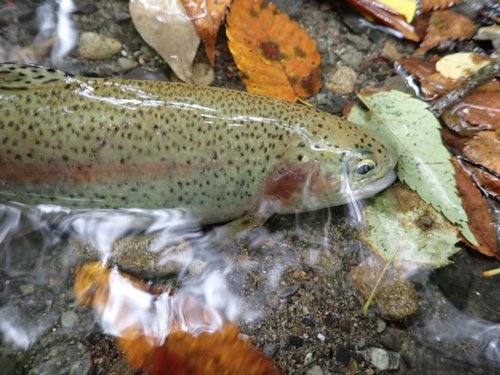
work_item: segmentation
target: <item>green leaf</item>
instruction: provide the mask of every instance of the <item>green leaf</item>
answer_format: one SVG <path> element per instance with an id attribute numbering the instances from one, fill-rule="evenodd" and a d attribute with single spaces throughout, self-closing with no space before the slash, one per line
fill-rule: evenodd
<path id="1" fill-rule="evenodd" d="M 366 218 L 369 224 L 369 230 L 365 231 L 360 234 L 362 240 L 376 253 L 383 258 L 385 262 L 390 262 L 394 255 L 394 263 L 399 266 L 413 266 L 429 268 L 439 268 L 451 263 L 448 258 L 460 250 L 455 244 L 459 241 L 457 227 L 452 224 L 439 213 L 421 199 L 418 194 L 407 188 L 404 184 L 400 183 L 390 188 L 369 201 L 365 210 Z"/>
<path id="2" fill-rule="evenodd" d="M 468 225 L 468 219 L 457 192 L 454 169 L 451 163 L 451 156 L 443 144 L 441 138 L 439 120 L 427 109 L 427 103 L 395 90 L 367 94 L 357 94 L 361 101 L 367 106 L 370 111 L 366 112 L 356 106 L 351 109 L 348 119 L 376 134 L 393 147 L 399 158 L 397 172 L 399 179 L 404 182 L 413 190 L 417 192 L 424 201 L 431 205 L 453 223 L 458 225 L 463 236 L 474 245 L 478 244 Z"/>

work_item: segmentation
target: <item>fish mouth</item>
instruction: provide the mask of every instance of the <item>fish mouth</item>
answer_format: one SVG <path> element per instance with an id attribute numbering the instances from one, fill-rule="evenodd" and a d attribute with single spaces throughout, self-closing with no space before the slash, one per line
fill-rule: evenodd
<path id="1" fill-rule="evenodd" d="M 397 174 L 395 169 L 393 169 L 381 178 L 370 183 L 362 187 L 359 192 L 358 199 L 364 199 L 372 197 L 378 193 L 382 191 L 394 183 L 397 178 Z"/>

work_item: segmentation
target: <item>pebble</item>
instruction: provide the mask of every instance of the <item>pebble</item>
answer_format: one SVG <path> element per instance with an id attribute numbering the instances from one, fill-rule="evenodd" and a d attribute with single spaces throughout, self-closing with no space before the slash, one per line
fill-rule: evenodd
<path id="1" fill-rule="evenodd" d="M 306 354 L 304 361 L 304 366 L 309 366 L 314 360 L 314 358 L 313 353 L 310 352 Z"/>
<path id="2" fill-rule="evenodd" d="M 299 285 L 291 285 L 293 286 L 288 286 L 280 289 L 277 293 L 278 297 L 283 298 L 284 298 L 293 294 L 299 289 Z"/>
<path id="3" fill-rule="evenodd" d="M 122 44 L 116 39 L 103 37 L 96 33 L 92 32 L 83 32 L 80 37 L 78 50 L 81 56 L 86 59 L 93 60 L 101 60 L 110 58 L 119 52 L 122 48 Z"/>
<path id="4" fill-rule="evenodd" d="M 367 354 L 371 364 L 381 371 L 393 370 L 397 370 L 399 368 L 400 356 L 398 353 L 387 351 L 380 348 L 373 347 L 366 350 Z"/>
<path id="5" fill-rule="evenodd" d="M 134 60 L 122 57 L 118 59 L 118 63 L 123 72 L 128 72 L 135 68 L 138 64 L 138 62 Z"/>
<path id="6" fill-rule="evenodd" d="M 35 285 L 31 284 L 20 285 L 20 289 L 23 295 L 25 295 L 30 294 L 34 292 L 34 286 Z"/>
<path id="7" fill-rule="evenodd" d="M 376 320 L 376 332 L 380 334 L 386 329 L 386 323 L 382 318 L 381 320 L 380 318 Z"/>
<path id="8" fill-rule="evenodd" d="M 279 305 L 279 297 L 274 294 L 269 294 L 267 295 L 266 296 L 266 302 L 269 307 L 273 309 L 277 308 Z"/>
<path id="9" fill-rule="evenodd" d="M 358 48 L 362 50 L 367 50 L 371 45 L 370 41 L 364 38 L 354 34 L 348 33 L 346 38 L 354 45 Z"/>
<path id="10" fill-rule="evenodd" d="M 264 355 L 268 357 L 272 357 L 276 352 L 278 348 L 277 349 L 277 345 L 273 343 L 268 343 L 270 344 L 266 344 L 263 348 L 263 351 Z"/>
<path id="11" fill-rule="evenodd" d="M 399 53 L 395 44 L 389 41 L 387 41 L 384 45 L 382 52 L 382 56 L 387 58 L 390 59 L 400 59 L 404 56 L 403 55 Z"/>
<path id="12" fill-rule="evenodd" d="M 342 320 L 339 324 L 339 328 L 344 332 L 349 333 L 351 330 L 350 322 L 346 320 Z"/>
<path id="13" fill-rule="evenodd" d="M 191 78 L 193 83 L 197 85 L 208 86 L 214 81 L 215 77 L 214 72 L 212 68 L 209 64 L 201 63 L 194 63 L 192 69 L 192 74 Z M 185 82 L 179 78 L 175 73 L 172 73 L 171 80 L 175 82 Z"/>
<path id="14" fill-rule="evenodd" d="M 323 375 L 324 373 L 321 367 L 317 365 L 313 366 L 304 373 L 307 375 Z"/>
<path id="15" fill-rule="evenodd" d="M 304 4 L 304 0 L 292 0 L 294 1 L 286 0 L 273 0 L 272 3 L 276 5 L 280 11 L 284 12 L 289 15 L 290 18 L 296 18 L 300 16 Z"/>
<path id="16" fill-rule="evenodd" d="M 127 21 L 131 19 L 130 13 L 129 13 L 125 11 L 119 11 L 112 13 L 112 15 L 113 19 L 117 22 L 122 22 Z"/>
<path id="17" fill-rule="evenodd" d="M 490 26 L 488 27 L 483 27 L 478 30 L 477 34 L 474 39 L 481 40 L 491 40 L 494 48 L 497 52 L 500 52 L 500 26 Z"/>
<path id="18" fill-rule="evenodd" d="M 395 352 L 399 352 L 402 348 L 402 331 L 394 328 L 389 327 L 381 334 L 379 338 L 379 342 L 385 347 Z"/>
<path id="19" fill-rule="evenodd" d="M 318 339 L 323 342 L 325 341 L 326 337 L 320 333 L 318 333 L 317 336 Z"/>
<path id="20" fill-rule="evenodd" d="M 326 81 L 325 85 L 327 89 L 333 92 L 340 94 L 345 95 L 349 94 L 353 92 L 355 87 L 357 76 L 355 72 L 351 68 L 342 66 L 337 69 L 335 73 L 328 75 Z"/>
<path id="21" fill-rule="evenodd" d="M 78 317 L 76 313 L 72 311 L 67 311 L 63 313 L 61 317 L 61 323 L 63 327 L 68 328 L 72 328 L 77 323 L 78 319 Z"/>
<path id="22" fill-rule="evenodd" d="M 293 335 L 289 337 L 289 340 L 290 344 L 296 347 L 302 347 L 304 343 L 304 339 L 301 338 Z"/>

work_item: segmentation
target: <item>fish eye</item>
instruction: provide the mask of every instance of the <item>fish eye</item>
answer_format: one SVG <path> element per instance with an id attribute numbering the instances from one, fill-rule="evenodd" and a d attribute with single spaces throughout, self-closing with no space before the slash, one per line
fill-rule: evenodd
<path id="1" fill-rule="evenodd" d="M 361 175 L 365 175 L 367 174 L 374 169 L 374 162 L 370 160 L 366 161 L 364 161 L 357 166 L 356 170 L 356 174 Z"/>

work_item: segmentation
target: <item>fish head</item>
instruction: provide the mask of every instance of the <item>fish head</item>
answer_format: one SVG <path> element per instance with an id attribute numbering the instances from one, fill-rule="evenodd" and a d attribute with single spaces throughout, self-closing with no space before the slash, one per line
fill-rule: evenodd
<path id="1" fill-rule="evenodd" d="M 371 197 L 392 184 L 396 178 L 395 167 L 397 163 L 397 157 L 395 152 L 374 135 L 356 125 L 332 116 L 334 120 L 331 124 L 325 123 L 312 124 L 306 129 L 301 129 L 291 138 L 291 142 L 283 156 L 280 175 L 283 182 L 278 190 L 285 193 L 292 191 L 296 194 L 285 195 L 288 199 L 280 210 L 282 213 L 296 211 L 310 211 L 327 207 L 341 205 L 357 200 Z"/>

